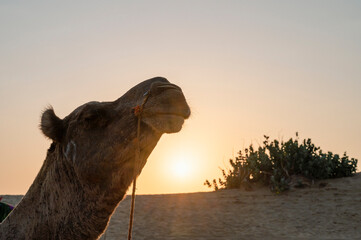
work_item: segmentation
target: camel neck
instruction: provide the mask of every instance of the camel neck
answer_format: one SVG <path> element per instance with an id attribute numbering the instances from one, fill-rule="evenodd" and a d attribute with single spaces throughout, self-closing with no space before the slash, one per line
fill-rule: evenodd
<path id="1" fill-rule="evenodd" d="M 51 239 L 55 236 L 62 236 L 63 239 L 97 239 L 100 234 L 104 231 L 108 223 L 110 216 L 121 199 L 115 199 L 106 195 L 99 188 L 91 189 L 91 186 L 83 186 L 78 180 L 75 172 L 71 165 L 60 159 L 52 158 L 52 154 L 48 154 L 47 158 L 34 182 L 22 200 L 9 216 L 0 226 L 0 240 L 5 239 Z"/>

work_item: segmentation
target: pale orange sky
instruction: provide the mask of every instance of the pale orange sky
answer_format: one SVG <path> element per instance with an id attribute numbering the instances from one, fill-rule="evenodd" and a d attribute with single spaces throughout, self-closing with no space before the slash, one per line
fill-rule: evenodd
<path id="1" fill-rule="evenodd" d="M 227 167 L 228 159 L 242 148 L 252 144 L 262 143 L 263 135 L 286 140 L 298 131 L 301 138 L 310 138 L 324 150 L 340 154 L 347 150 L 349 156 L 361 160 L 361 2 L 355 1 L 207 1 L 140 1 L 134 2 L 100 1 L 0 1 L 0 14 L 0 194 L 25 194 L 40 168 L 50 143 L 38 129 L 41 111 L 51 103 L 59 117 L 64 117 L 81 104 L 91 101 L 113 101 L 139 82 L 155 76 L 163 76 L 182 87 L 192 109 L 192 115 L 180 133 L 163 136 L 149 159 L 139 179 L 137 193 L 144 194 L 205 191 L 204 180 L 220 176 L 219 167 Z M 174 170 L 181 161 L 187 168 L 188 173 L 180 176 Z"/>

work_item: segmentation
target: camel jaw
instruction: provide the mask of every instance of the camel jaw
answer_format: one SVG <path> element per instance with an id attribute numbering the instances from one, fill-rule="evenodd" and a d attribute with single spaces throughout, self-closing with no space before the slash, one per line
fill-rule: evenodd
<path id="1" fill-rule="evenodd" d="M 180 131 L 181 130 L 185 120 L 184 116 L 180 116 L 175 114 L 158 114 L 160 115 L 156 115 L 156 117 L 145 117 L 141 120 L 144 122 L 148 125 L 154 130 L 161 133 L 176 133 Z"/>
<path id="2" fill-rule="evenodd" d="M 175 133 L 181 130 L 185 120 L 189 118 L 191 114 L 191 111 L 186 101 L 182 91 L 178 86 L 169 83 L 163 84 L 157 84 L 152 86 L 147 96 L 149 99 L 144 105 L 144 109 L 141 116 L 143 122 L 150 126 L 154 130 L 161 133 Z"/>

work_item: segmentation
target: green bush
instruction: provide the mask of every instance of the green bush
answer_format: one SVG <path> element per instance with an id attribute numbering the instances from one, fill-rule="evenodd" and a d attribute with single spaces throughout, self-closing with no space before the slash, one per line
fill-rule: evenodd
<path id="1" fill-rule="evenodd" d="M 316 147 L 310 139 L 304 140 L 300 143 L 298 137 L 298 133 L 296 133 L 296 139 L 290 139 L 286 142 L 280 142 L 276 139 L 269 143 L 269 137 L 266 135 L 262 146 L 255 150 L 252 145 L 245 149 L 244 153 L 240 150 L 235 160 L 230 159 L 231 168 L 227 171 L 221 168 L 223 179 L 219 178 L 217 183 L 215 178 L 212 183 L 206 180 L 204 184 L 215 189 L 213 190 L 239 188 L 243 183 L 252 182 L 260 182 L 266 185 L 269 185 L 272 191 L 279 192 L 285 191 L 289 188 L 290 178 L 293 175 L 301 175 L 312 180 L 352 176 L 356 172 L 357 160 L 353 158 L 349 159 L 345 152 L 342 157 L 331 152 L 323 153 L 320 147 Z"/>

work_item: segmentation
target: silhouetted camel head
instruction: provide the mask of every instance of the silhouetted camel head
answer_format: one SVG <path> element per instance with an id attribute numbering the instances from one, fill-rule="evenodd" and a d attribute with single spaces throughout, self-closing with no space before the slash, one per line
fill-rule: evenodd
<path id="1" fill-rule="evenodd" d="M 143 167 L 147 158 L 157 143 L 163 133 L 172 133 L 180 131 L 184 122 L 190 115 L 190 109 L 180 88 L 164 78 L 158 77 L 143 82 L 132 88 L 121 97 L 113 102 L 89 102 L 79 107 L 63 119 L 57 117 L 52 108 L 46 109 L 41 118 L 41 130 L 46 136 L 54 141 L 47 154 L 56 154 L 56 161 L 62 161 L 73 169 L 76 177 L 83 186 L 101 187 L 110 190 L 126 191 L 134 176 L 133 170 L 136 165 L 141 166 L 135 175 L 138 175 Z M 137 117 L 134 113 L 134 108 L 142 103 L 147 94 L 148 98 L 144 106 L 141 117 L 140 144 L 141 151 L 139 163 L 135 164 L 135 158 L 137 127 Z"/>

